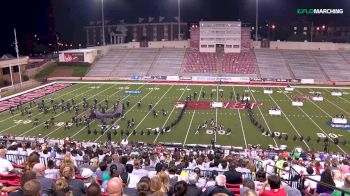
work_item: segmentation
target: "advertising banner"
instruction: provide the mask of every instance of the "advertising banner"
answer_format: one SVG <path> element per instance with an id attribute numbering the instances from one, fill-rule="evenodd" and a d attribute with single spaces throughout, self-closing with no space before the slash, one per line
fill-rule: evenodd
<path id="1" fill-rule="evenodd" d="M 84 53 L 64 53 L 64 62 L 84 62 Z"/>

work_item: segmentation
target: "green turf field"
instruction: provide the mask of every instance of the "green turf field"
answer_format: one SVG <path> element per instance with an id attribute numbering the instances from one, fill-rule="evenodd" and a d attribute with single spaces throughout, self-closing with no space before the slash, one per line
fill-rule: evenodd
<path id="1" fill-rule="evenodd" d="M 195 134 L 196 128 L 206 120 L 217 119 L 217 123 L 232 129 L 232 135 L 217 134 L 216 138 L 217 144 L 223 145 L 249 147 L 250 144 L 259 144 L 265 149 L 269 143 L 275 146 L 287 145 L 289 149 L 299 145 L 306 149 L 323 151 L 323 142 L 315 141 L 319 137 L 339 138 L 339 145 L 330 142 L 330 151 L 350 153 L 350 144 L 343 145 L 343 141 L 348 140 L 350 135 L 349 130 L 341 130 L 333 128 L 325 124 L 336 114 L 343 114 L 350 121 L 350 88 L 340 89 L 344 93 L 342 97 L 331 96 L 331 88 L 297 88 L 292 92 L 285 92 L 283 88 L 273 87 L 274 94 L 263 94 L 264 87 L 189 85 L 168 85 L 124 83 L 106 84 L 83 83 L 73 85 L 43 98 L 49 106 L 49 97 L 59 102 L 62 98 L 69 102 L 73 96 L 76 103 L 81 105 L 85 96 L 91 105 L 95 97 L 102 105 L 107 98 L 110 103 L 115 102 L 118 98 L 124 102 L 128 99 L 130 106 L 124 110 L 126 120 L 117 119 L 116 124 L 119 131 L 117 135 L 112 134 L 112 140 L 116 142 L 126 137 L 131 141 L 156 142 L 170 142 L 186 144 L 209 144 L 213 136 L 207 129 L 201 130 L 199 134 Z M 85 126 L 78 126 L 72 125 L 69 130 L 64 130 L 64 122 L 68 121 L 75 115 L 74 111 L 70 113 L 58 110 L 57 114 L 50 113 L 45 115 L 39 112 L 37 108 L 33 106 L 31 119 L 17 111 L 12 115 L 7 111 L 0 113 L 0 135 L 8 134 L 20 136 L 37 136 L 53 138 L 64 138 L 69 137 L 75 140 L 101 142 L 107 141 L 106 135 L 100 135 L 100 122 L 96 120 L 91 122 L 91 130 L 98 129 L 98 134 L 89 134 Z M 247 93 L 250 97 L 252 102 L 262 102 L 263 106 L 253 108 L 256 119 L 261 125 L 274 132 L 276 136 L 280 134 L 288 134 L 288 140 L 263 135 L 261 131 L 249 121 L 247 110 L 227 109 L 187 110 L 179 124 L 172 128 L 169 133 L 154 135 L 155 134 L 141 136 L 139 132 L 148 128 L 161 128 L 167 126 L 177 118 L 181 109 L 175 107 L 175 101 L 183 100 L 196 90 L 200 96 L 202 91 L 206 92 L 206 97 L 198 96 L 192 101 L 216 101 L 220 102 L 233 101 L 230 97 L 231 92 L 242 94 Z M 311 96 L 313 91 L 318 91 L 325 98 L 323 102 L 317 102 L 305 99 L 303 108 L 292 106 L 292 95 L 304 95 Z M 132 118 L 136 123 L 130 131 L 136 129 L 137 135 L 120 136 L 120 130 L 127 130 L 127 120 Z M 158 111 L 165 109 L 169 115 L 164 117 L 160 112 L 158 118 L 154 118 L 152 111 L 148 110 L 148 103 L 153 103 L 153 108 Z M 282 110 L 282 116 L 270 116 L 268 110 L 275 105 Z M 44 129 L 44 121 L 49 119 L 54 115 L 56 124 L 48 129 Z M 293 141 L 293 137 L 301 135 L 306 139 L 309 135 L 312 141 Z M 131 95 L 125 94 L 125 90 L 140 90 L 141 94 Z M 40 121 L 39 126 L 33 126 L 33 120 L 37 117 Z M 222 99 L 217 92 L 220 88 L 224 91 Z M 83 114 L 82 108 L 78 117 L 89 114 L 89 110 Z M 141 110 L 136 106 L 139 100 L 142 104 Z M 213 98 L 209 95 L 213 91 Z M 112 109 L 112 103 L 109 108 Z"/>

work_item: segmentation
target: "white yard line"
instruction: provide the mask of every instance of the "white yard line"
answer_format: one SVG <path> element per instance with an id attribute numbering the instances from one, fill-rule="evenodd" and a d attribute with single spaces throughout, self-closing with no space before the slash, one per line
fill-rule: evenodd
<path id="1" fill-rule="evenodd" d="M 244 142 L 245 142 L 245 147 L 248 148 L 247 142 L 246 139 L 244 127 L 242 121 L 241 115 L 240 113 L 240 109 L 236 109 L 238 110 L 238 113 L 239 117 L 242 130 Z M 240 101 L 238 99 L 237 101 L 236 93 L 233 85 L 232 87 L 234 95 L 236 98 L 236 102 Z"/>
<path id="2" fill-rule="evenodd" d="M 279 109 L 280 108 L 283 115 L 287 120 L 290 124 L 295 132 L 297 133 L 300 138 L 301 136 L 301 135 L 298 130 L 297 130 L 293 124 L 287 116 L 283 111 L 276 101 L 274 99 L 270 94 L 268 94 L 269 96 L 276 105 Z M 305 141 L 304 139 L 303 142 L 307 147 L 309 151 L 310 149 L 309 145 L 305 142 Z"/>
<path id="3" fill-rule="evenodd" d="M 298 109 L 302 111 L 306 117 L 307 116 L 310 120 L 310 121 L 314 123 L 314 125 L 316 125 L 319 129 L 320 130 L 333 142 L 333 140 L 320 126 L 306 113 L 302 108 L 298 107 Z M 335 145 L 344 153 L 346 153 L 339 145 Z M 288 95 L 284 94 L 289 100 L 290 98 L 290 101 L 293 101 Z M 313 103 L 310 99 L 309 101 Z"/>
<path id="4" fill-rule="evenodd" d="M 272 131 L 269 126 L 260 108 L 261 107 L 257 107 L 266 125 L 269 131 Z M 254 95 L 251 90 L 249 86 L 248 87 L 249 91 L 252 96 L 254 100 L 254 102 L 257 102 L 254 96 Z M 278 145 L 275 139 L 276 138 L 272 138 L 276 146 L 277 148 L 278 146 Z"/>
<path id="5" fill-rule="evenodd" d="M 348 115 L 350 115 L 350 113 L 346 111 L 342 108 L 335 104 L 331 101 L 329 101 L 329 99 L 324 98 L 325 100 L 329 102 L 333 105 L 337 107 L 339 109 L 346 113 Z M 339 98 L 349 103 L 350 103 L 350 102 L 345 99 L 341 97 L 337 97 Z M 327 90 L 325 90 L 328 92 L 331 92 Z"/>
<path id="6" fill-rule="evenodd" d="M 172 114 L 176 108 L 176 106 L 175 104 L 172 110 L 168 116 L 166 120 L 162 126 L 163 129 L 166 125 Z M 186 91 L 186 90 L 188 86 L 187 84 L 181 95 L 178 99 L 179 100 L 181 100 L 182 97 Z M 152 142 L 155 143 L 158 138 L 160 134 L 161 133 L 158 133 L 154 141 Z M 201 96 L 200 94 L 199 96 Z"/>
<path id="7" fill-rule="evenodd" d="M 144 96 L 139 100 L 141 101 L 149 95 L 150 93 L 154 91 L 154 89 L 158 87 L 160 85 L 158 85 L 151 90 Z M 106 129 L 106 131 L 96 139 L 93 141 L 96 142 L 108 131 L 109 131 L 112 126 L 111 125 L 109 129 Z M 124 115 L 125 115 L 131 111 L 137 104 L 136 102 L 129 110 L 124 113 Z M 117 122 L 119 122 L 121 118 L 120 118 L 114 122 L 113 125 L 116 125 Z"/>
<path id="8" fill-rule="evenodd" d="M 152 108 L 152 109 L 159 104 L 160 101 L 163 100 L 164 96 L 168 93 L 171 88 L 172 90 L 173 84 L 161 97 L 155 104 Z M 146 118 L 152 111 L 151 109 L 136 126 L 134 129 L 135 130 L 139 127 Z M 132 134 L 132 132 L 131 132 L 126 139 L 130 139 L 129 138 Z"/>
<path id="9" fill-rule="evenodd" d="M 89 85 L 82 85 L 82 86 L 76 89 L 63 94 L 53 99 L 56 99 L 62 97 L 66 95 L 74 92 L 81 89 L 82 88 L 87 86 Z M 38 101 L 44 100 L 43 99 L 47 98 L 47 96 L 54 94 L 57 92 L 61 91 L 60 90 L 55 92 L 54 93 L 48 94 L 43 97 L 36 99 L 35 98 L 36 103 Z M 17 116 L 21 114 L 22 113 L 18 113 L 14 115 L 12 115 L 9 117 L 0 121 L 0 123 L 7 120 Z M 34 108 L 35 108 L 37 107 L 33 107 L 28 109 L 30 110 L 29 111 L 33 109 Z M 29 105 L 29 102 L 26 103 L 22 105 Z M 39 114 L 41 113 L 43 112 L 39 112 Z M 69 87 L 65 87 L 68 88 L 69 88 Z M 69 86 L 71 87 L 73 86 Z M 63 90 L 62 88 L 61 90 Z M 60 103 L 59 105 L 61 105 Z"/>
<path id="10" fill-rule="evenodd" d="M 63 127 L 64 125 L 61 126 L 52 131 L 43 137 L 48 137 L 50 135 Z M 108 100 L 109 98 L 123 90 L 125 89 L 121 89 L 116 92 L 108 96 L 107 97 Z M 96 95 L 88 98 L 87 100 L 88 100 L 95 97 L 97 95 L 101 93 L 97 93 Z M 78 117 L 85 113 L 87 111 L 84 111 L 80 113 L 77 117 Z M 99 102 L 97 103 L 102 103 L 104 101 L 103 99 Z M 109 109 L 113 107 L 113 106 L 109 108 Z M 92 122 L 95 121 L 94 119 Z M 114 84 L 113 86 L 115 86 Z M 105 90 L 107 90 L 106 88 Z"/>
<path id="11" fill-rule="evenodd" d="M 30 133 L 33 129 L 37 128 L 45 123 L 44 121 L 43 123 L 41 123 L 37 126 L 35 126 L 28 130 L 20 134 L 19 136 L 22 136 L 28 133 L 29 131 Z M 84 91 L 86 92 L 80 94 L 77 96 L 74 97 L 78 97 L 82 95 L 87 93 L 88 92 L 92 90 L 96 90 L 95 89 L 91 89 L 87 91 Z M 65 111 L 62 112 L 54 116 L 54 118 L 55 118 L 67 112 Z M 112 87 L 114 86 L 112 86 L 96 94 L 97 95 L 111 88 Z M 78 103 L 78 105 L 84 102 L 82 101 Z"/>
<path id="12" fill-rule="evenodd" d="M 196 112 L 196 110 L 194 110 L 192 115 L 188 129 L 183 143 L 183 146 L 186 144 L 187 138 L 192 124 L 194 116 Z M 203 86 L 202 84 L 201 89 L 199 93 L 199 97 L 198 95 L 197 102 L 198 102 L 201 96 L 202 88 L 203 90 Z"/>
<path id="13" fill-rule="evenodd" d="M 1 133 L 2 133 L 10 129 L 19 125 L 21 124 L 16 124 L 12 126 L 7 128 L 8 129 L 5 129 L 1 131 L 0 132 Z M 32 118 L 36 118 L 35 117 L 42 114 L 42 112 L 41 112 L 33 116 L 32 117 Z M 79 96 L 86 93 L 91 90 L 93 89 L 91 89 L 87 91 L 79 94 L 78 96 Z M 35 127 L 32 127 L 30 130 L 34 128 L 36 128 L 40 125 L 44 124 L 44 122 Z M 60 114 L 53 116 L 56 117 L 62 114 L 64 112 L 58 113 Z"/>

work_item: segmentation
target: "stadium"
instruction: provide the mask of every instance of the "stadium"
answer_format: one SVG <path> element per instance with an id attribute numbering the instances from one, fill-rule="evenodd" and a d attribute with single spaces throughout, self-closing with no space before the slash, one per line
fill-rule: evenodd
<path id="1" fill-rule="evenodd" d="M 347 159 L 350 149 L 350 44 L 322 40 L 330 27 L 320 26 L 303 27 L 304 35 L 311 36 L 311 41 L 284 41 L 270 39 L 270 32 L 277 27 L 268 23 L 268 39 L 258 37 L 258 32 L 254 25 L 249 25 L 239 20 L 202 20 L 195 23 L 183 22 L 179 17 L 177 21 L 165 20 L 161 16 L 157 22 L 152 17 L 147 21 L 139 19 L 139 23 L 127 23 L 123 21 L 117 24 L 91 23 L 84 27 L 87 48 L 70 48 L 56 37 L 58 50 L 49 55 L 37 57 L 31 56 L 20 56 L 15 29 L 15 39 L 17 58 L 10 55 L 4 55 L 0 61 L 2 83 L 0 105 L 0 140 L 7 149 L 6 159 L 20 169 L 26 169 L 29 153 L 25 155 L 13 153 L 26 143 L 31 145 L 26 147 L 34 149 L 33 144 L 37 145 L 41 163 L 47 165 L 50 157 L 42 154 L 44 150 L 43 145 L 55 148 L 61 146 L 63 150 L 75 155 L 76 166 L 85 163 L 81 155 L 76 155 L 76 149 L 91 148 L 97 152 L 96 147 L 111 156 L 116 149 L 121 149 L 118 156 L 126 155 L 123 150 L 128 149 L 138 154 L 148 151 L 158 151 L 160 147 L 166 152 L 174 153 L 173 161 L 178 161 L 176 151 L 203 154 L 221 153 L 226 156 L 248 156 L 258 169 L 258 163 L 263 163 L 268 176 L 279 175 L 284 183 L 304 194 L 312 194 L 305 189 L 303 181 L 311 179 L 304 178 L 298 169 L 291 167 L 282 175 L 282 167 L 266 164 L 264 160 L 257 160 L 248 153 L 269 152 L 277 153 L 292 152 L 288 164 L 293 165 L 300 156 L 295 157 L 295 152 L 310 153 L 299 159 L 311 162 L 312 153 L 322 152 L 340 161 Z M 0 175 L 0 181 L 8 185 L 20 186 L 17 177 Z M 213 169 L 202 167 L 202 175 L 214 176 Z M 253 179 L 253 174 L 243 170 L 243 179 Z M 236 194 L 242 190 L 225 185 Z M 333 185 L 331 190 L 345 191 L 341 187 Z M 92 152 L 87 163 L 91 165 L 94 157 Z M 84 173 L 77 172 L 76 177 L 84 179 Z M 180 167 L 190 173 L 195 168 Z M 229 179 L 223 168 L 217 170 Z M 0 149 L 0 156 L 5 157 Z"/>

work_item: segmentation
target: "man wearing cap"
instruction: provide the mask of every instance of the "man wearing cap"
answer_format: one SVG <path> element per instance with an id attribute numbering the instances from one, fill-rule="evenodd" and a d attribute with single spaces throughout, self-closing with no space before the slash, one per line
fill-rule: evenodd
<path id="1" fill-rule="evenodd" d="M 94 180 L 94 174 L 92 170 L 88 168 L 83 168 L 81 172 L 81 176 L 83 179 L 83 180 L 85 187 L 89 187 L 90 185 Z"/>
<path id="2" fill-rule="evenodd" d="M 41 186 L 41 190 L 42 194 L 45 194 L 50 195 L 53 191 L 53 181 L 51 179 L 44 177 L 45 173 L 45 165 L 41 163 L 38 163 L 34 165 L 32 170 L 36 175 L 37 180 L 40 182 Z"/>

